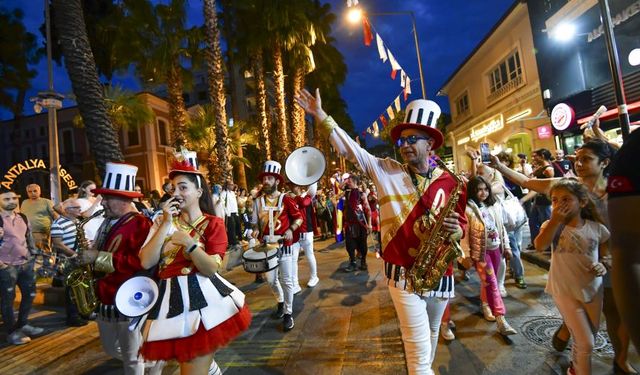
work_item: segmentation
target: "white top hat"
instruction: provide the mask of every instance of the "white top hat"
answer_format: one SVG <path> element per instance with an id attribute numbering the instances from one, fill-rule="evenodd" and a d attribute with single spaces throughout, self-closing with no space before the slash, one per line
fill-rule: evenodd
<path id="1" fill-rule="evenodd" d="M 138 198 L 144 195 L 135 191 L 135 180 L 138 167 L 133 165 L 123 163 L 107 162 L 106 165 L 105 177 L 101 188 L 92 190 L 93 194 L 114 195 L 130 198 Z"/>
<path id="2" fill-rule="evenodd" d="M 171 169 L 169 173 L 169 178 L 172 179 L 178 173 L 186 173 L 197 174 L 201 175 L 199 168 L 197 154 L 195 151 L 189 151 L 183 149 L 182 151 L 175 153 L 175 159 L 172 165 Z"/>
<path id="3" fill-rule="evenodd" d="M 273 176 L 277 178 L 281 181 L 281 184 L 284 180 L 280 173 L 281 169 L 281 165 L 279 162 L 271 160 L 267 160 L 263 165 L 263 169 L 261 173 L 260 173 L 257 178 L 261 180 L 264 176 Z"/>
<path id="4" fill-rule="evenodd" d="M 440 118 L 441 110 L 437 103 L 429 100 L 421 99 L 417 99 L 409 103 L 406 108 L 406 112 L 404 122 L 394 127 L 391 131 L 391 138 L 395 141 L 399 138 L 402 131 L 409 128 L 417 129 L 425 132 L 435 141 L 431 149 L 436 149 L 440 147 L 444 140 L 442 134 L 436 127 L 439 116 Z"/>

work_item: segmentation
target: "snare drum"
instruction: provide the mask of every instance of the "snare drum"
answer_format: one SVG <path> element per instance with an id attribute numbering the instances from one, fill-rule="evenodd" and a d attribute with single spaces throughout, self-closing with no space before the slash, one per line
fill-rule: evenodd
<path id="1" fill-rule="evenodd" d="M 243 262 L 243 266 L 246 272 L 253 273 L 260 273 L 267 272 L 274 269 L 278 266 L 278 249 L 273 249 L 266 251 L 257 251 L 250 249 L 245 252 L 242 256 Z"/>

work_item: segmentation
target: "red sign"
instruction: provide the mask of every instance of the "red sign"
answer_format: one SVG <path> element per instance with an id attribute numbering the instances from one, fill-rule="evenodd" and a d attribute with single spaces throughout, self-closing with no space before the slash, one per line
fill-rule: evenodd
<path id="1" fill-rule="evenodd" d="M 547 139 L 552 138 L 552 131 L 550 126 L 549 125 L 545 125 L 537 128 L 537 134 L 539 139 Z"/>

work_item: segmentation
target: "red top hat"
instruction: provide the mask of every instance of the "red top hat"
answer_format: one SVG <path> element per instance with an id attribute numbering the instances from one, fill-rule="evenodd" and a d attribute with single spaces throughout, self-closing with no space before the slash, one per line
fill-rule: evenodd
<path id="1" fill-rule="evenodd" d="M 168 176 L 172 180 L 176 174 L 181 173 L 186 173 L 202 175 L 198 168 L 197 152 L 184 150 L 175 154 L 175 158 Z"/>
<path id="2" fill-rule="evenodd" d="M 284 178 L 280 175 L 281 168 L 281 164 L 276 161 L 268 160 L 264 163 L 262 172 L 258 175 L 258 179 L 261 180 L 266 176 L 272 176 L 276 178 L 280 181 L 280 185 L 284 183 Z"/>
<path id="3" fill-rule="evenodd" d="M 441 113 L 441 110 L 437 103 L 429 100 L 422 99 L 418 99 L 409 103 L 407 107 L 404 122 L 397 125 L 391 131 L 391 137 L 395 143 L 403 130 L 412 128 L 425 132 L 428 136 L 434 140 L 432 151 L 438 148 L 445 142 L 442 133 L 436 127 L 437 121 Z"/>
<path id="4" fill-rule="evenodd" d="M 135 191 L 135 179 L 138 167 L 129 164 L 109 162 L 106 165 L 105 179 L 101 188 L 92 189 L 93 194 L 110 195 L 128 198 L 140 198 L 144 196 L 143 194 Z"/>

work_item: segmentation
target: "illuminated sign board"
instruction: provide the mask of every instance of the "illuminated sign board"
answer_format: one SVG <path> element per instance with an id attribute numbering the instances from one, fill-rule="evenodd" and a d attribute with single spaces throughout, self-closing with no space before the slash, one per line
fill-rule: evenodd
<path id="1" fill-rule="evenodd" d="M 551 114 L 551 122 L 554 128 L 560 131 L 567 129 L 573 122 L 575 115 L 573 109 L 568 105 L 564 103 L 560 103 L 553 107 Z"/>
<path id="2" fill-rule="evenodd" d="M 473 127 L 471 131 L 470 137 L 474 142 L 481 138 L 493 133 L 503 128 L 504 127 L 503 114 L 498 114 L 477 126 Z"/>
<path id="3" fill-rule="evenodd" d="M 541 126 L 536 129 L 538 137 L 538 139 L 547 139 L 552 138 L 552 131 L 550 126 L 546 125 L 542 126 Z"/>
<path id="4" fill-rule="evenodd" d="M 5 175 L 1 185 L 8 189 L 10 189 L 16 179 L 24 172 L 34 169 L 41 169 L 48 170 L 43 159 L 28 159 L 26 160 L 15 164 L 10 168 Z M 77 189 L 77 185 L 73 178 L 61 165 L 59 169 L 60 178 L 65 182 L 69 190 Z"/>

